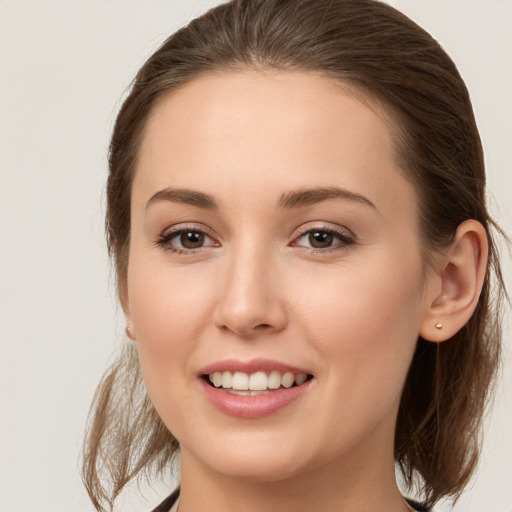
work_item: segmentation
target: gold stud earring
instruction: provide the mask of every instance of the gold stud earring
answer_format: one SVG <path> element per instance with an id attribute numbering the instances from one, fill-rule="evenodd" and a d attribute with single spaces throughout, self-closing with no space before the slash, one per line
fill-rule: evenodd
<path id="1" fill-rule="evenodd" d="M 442 323 L 438 322 L 435 326 L 438 330 L 442 329 L 443 327 Z"/>

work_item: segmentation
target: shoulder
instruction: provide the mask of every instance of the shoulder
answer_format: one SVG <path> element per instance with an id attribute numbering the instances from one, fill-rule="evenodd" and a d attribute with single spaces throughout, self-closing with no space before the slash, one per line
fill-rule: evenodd
<path id="1" fill-rule="evenodd" d="M 176 490 L 154 509 L 150 512 L 169 512 L 169 511 L 179 497 L 179 493 L 180 489 L 178 487 Z"/>
<path id="2" fill-rule="evenodd" d="M 409 498 L 406 498 L 407 503 L 415 510 L 419 512 L 434 512 L 433 510 L 428 504 L 415 501 Z"/>

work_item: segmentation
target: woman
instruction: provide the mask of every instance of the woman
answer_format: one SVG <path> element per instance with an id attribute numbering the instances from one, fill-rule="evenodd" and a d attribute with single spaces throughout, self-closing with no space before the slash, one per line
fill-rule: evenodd
<path id="1" fill-rule="evenodd" d="M 216 7 L 170 37 L 141 68 L 118 116 L 111 142 L 107 196 L 108 245 L 116 263 L 119 298 L 127 319 L 127 336 L 132 340 L 98 387 L 85 446 L 84 481 L 98 511 L 111 504 L 127 482 L 144 471 L 164 472 L 180 449 L 180 487 L 156 511 L 429 510 L 441 497 L 459 497 L 477 464 L 479 426 L 500 355 L 499 301 L 504 288 L 491 230 L 494 225 L 486 210 L 483 155 L 468 93 L 452 61 L 429 35 L 395 9 L 372 0 L 238 0 Z M 404 498 L 395 481 L 395 461 L 410 492 L 418 488 L 417 500 Z"/>

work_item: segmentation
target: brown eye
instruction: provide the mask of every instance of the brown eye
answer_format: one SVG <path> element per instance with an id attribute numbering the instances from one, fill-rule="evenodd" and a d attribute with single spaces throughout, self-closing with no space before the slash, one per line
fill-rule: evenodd
<path id="1" fill-rule="evenodd" d="M 351 244 L 355 243 L 355 239 L 353 235 L 346 234 L 343 232 L 326 228 L 322 229 L 317 228 L 306 231 L 294 241 L 293 245 L 306 248 L 312 251 L 323 252 L 327 252 L 330 250 L 336 250 L 345 248 Z"/>
<path id="2" fill-rule="evenodd" d="M 319 249 L 331 247 L 334 238 L 333 234 L 325 231 L 311 231 L 308 236 L 308 241 L 311 247 Z"/>
<path id="3" fill-rule="evenodd" d="M 195 231 L 187 231 L 180 234 L 179 240 L 183 248 L 188 249 L 194 249 L 199 248 L 203 246 L 205 237 L 204 233 L 199 232 Z"/>
<path id="4" fill-rule="evenodd" d="M 200 229 L 190 229 L 184 228 L 168 232 L 158 237 L 156 241 L 156 245 L 168 251 L 179 254 L 192 253 L 196 252 L 196 250 L 219 246 L 213 239 Z"/>

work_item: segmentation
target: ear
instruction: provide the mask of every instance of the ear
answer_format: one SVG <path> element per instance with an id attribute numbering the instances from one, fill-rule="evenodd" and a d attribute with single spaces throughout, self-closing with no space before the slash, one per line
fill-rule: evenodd
<path id="1" fill-rule="evenodd" d="M 485 230 L 480 222 L 473 220 L 467 220 L 459 225 L 453 242 L 447 252 L 439 255 L 434 271 L 429 277 L 426 295 L 426 310 L 420 328 L 420 337 L 433 342 L 442 342 L 454 336 L 470 319 L 477 305 L 484 279 L 487 265 L 488 253 L 488 242 Z"/>
<path id="2" fill-rule="evenodd" d="M 126 335 L 131 341 L 135 342 L 136 340 L 136 333 L 130 316 L 125 312 L 126 324 L 125 331 Z"/>
<path id="3" fill-rule="evenodd" d="M 125 332 L 127 337 L 132 341 L 136 341 L 136 335 L 135 331 L 131 317 L 127 295 L 127 290 L 125 285 L 119 285 L 118 292 L 118 298 L 124 314 L 126 322 Z"/>

